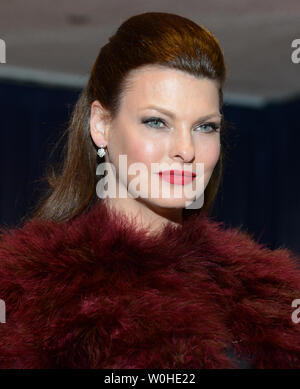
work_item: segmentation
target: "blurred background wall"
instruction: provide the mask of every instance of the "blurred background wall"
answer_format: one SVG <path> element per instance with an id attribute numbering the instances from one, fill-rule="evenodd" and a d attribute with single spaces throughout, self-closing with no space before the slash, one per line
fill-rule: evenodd
<path id="1" fill-rule="evenodd" d="M 230 130 L 230 151 L 226 159 L 223 180 L 213 213 L 214 219 L 223 221 L 229 226 L 241 226 L 271 248 L 286 247 L 299 254 L 300 250 L 299 218 L 300 214 L 300 182 L 299 178 L 300 158 L 300 63 L 292 62 L 292 42 L 300 37 L 300 2 L 295 0 L 280 1 L 217 1 L 201 2 L 192 0 L 178 1 L 153 0 L 146 3 L 138 0 L 124 1 L 69 0 L 55 1 L 1 1 L 0 18 L 0 37 L 6 44 L 6 63 L 0 63 L 0 166 L 1 180 L 0 203 L 0 225 L 16 226 L 21 218 L 38 199 L 43 190 L 43 185 L 38 182 L 48 164 L 56 161 L 59 156 L 60 148 L 52 153 L 53 146 L 66 127 L 67 121 L 80 92 L 87 80 L 90 69 L 100 49 L 123 21 L 134 14 L 150 11 L 177 13 L 207 27 L 218 39 L 224 51 L 228 72 L 227 84 L 225 88 L 223 113 L 232 126 Z"/>

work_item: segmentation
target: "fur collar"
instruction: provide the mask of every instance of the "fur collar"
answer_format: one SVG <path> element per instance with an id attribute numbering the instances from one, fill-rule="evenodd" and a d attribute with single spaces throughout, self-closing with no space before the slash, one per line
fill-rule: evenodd
<path id="1" fill-rule="evenodd" d="M 115 211 L 108 210 L 101 200 L 93 208 L 68 222 L 57 223 L 50 221 L 31 220 L 22 228 L 2 232 L 0 247 L 0 298 L 6 302 L 6 323 L 0 324 L 0 368 L 230 368 L 241 367 L 236 361 L 246 361 L 252 368 L 300 368 L 300 325 L 291 321 L 292 301 L 300 297 L 300 268 L 296 257 L 285 248 L 271 250 L 255 241 L 250 235 L 238 228 L 228 228 L 205 215 L 193 215 L 185 219 L 183 227 L 166 226 L 161 234 L 148 236 L 145 230 L 138 228 L 134 221 Z"/>

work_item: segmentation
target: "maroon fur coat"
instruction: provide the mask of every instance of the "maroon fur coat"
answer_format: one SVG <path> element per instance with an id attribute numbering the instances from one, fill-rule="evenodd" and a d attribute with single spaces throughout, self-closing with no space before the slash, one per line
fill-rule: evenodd
<path id="1" fill-rule="evenodd" d="M 133 368 L 261 368 L 300 368 L 300 325 L 292 320 L 291 315 L 296 308 L 291 306 L 293 300 L 300 298 L 300 272 L 298 259 L 286 247 L 272 250 L 257 242 L 247 233 L 239 228 L 229 228 L 207 216 L 193 216 L 184 222 L 183 228 L 166 226 L 161 235 L 149 237 L 132 222 L 110 211 L 100 200 L 91 210 L 68 222 L 31 221 L 21 228 L 2 231 L 0 246 L 0 297 L 6 303 L 6 323 L 0 323 L 0 368 L 72 368 L 76 369 Z"/>

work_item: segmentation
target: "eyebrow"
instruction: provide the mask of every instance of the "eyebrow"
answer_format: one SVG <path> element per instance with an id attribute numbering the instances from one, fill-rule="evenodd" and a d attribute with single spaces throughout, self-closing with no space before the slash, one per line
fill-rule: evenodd
<path id="1" fill-rule="evenodd" d="M 173 119 L 175 119 L 176 115 L 170 111 L 164 108 L 153 105 L 152 105 L 145 107 L 141 108 L 141 110 L 148 109 L 153 109 L 159 111 L 164 114 L 172 118 Z M 200 122 L 200 121 L 204 121 L 213 118 L 211 117 L 216 117 L 218 116 L 221 120 L 223 117 L 223 115 L 218 112 L 215 112 L 201 117 L 197 119 L 194 123 L 194 124 Z"/>

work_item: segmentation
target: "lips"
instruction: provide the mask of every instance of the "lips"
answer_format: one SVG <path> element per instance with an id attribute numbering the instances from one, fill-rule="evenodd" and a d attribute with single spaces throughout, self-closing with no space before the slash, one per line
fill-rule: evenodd
<path id="1" fill-rule="evenodd" d="M 196 174 L 195 173 L 183 170 L 168 170 L 160 172 L 159 173 L 160 177 L 165 181 L 170 182 L 168 183 L 179 185 L 183 185 L 188 184 L 192 182 L 196 176 Z"/>
<path id="2" fill-rule="evenodd" d="M 196 175 L 196 174 L 192 172 L 184 170 L 168 170 L 164 171 L 158 173 L 161 175 L 174 175 L 178 176 L 195 177 Z"/>

